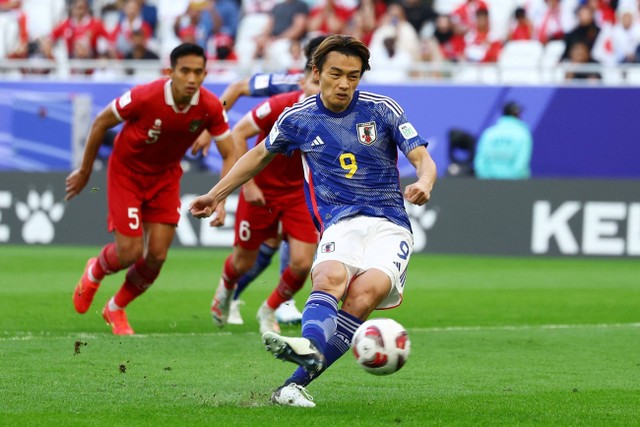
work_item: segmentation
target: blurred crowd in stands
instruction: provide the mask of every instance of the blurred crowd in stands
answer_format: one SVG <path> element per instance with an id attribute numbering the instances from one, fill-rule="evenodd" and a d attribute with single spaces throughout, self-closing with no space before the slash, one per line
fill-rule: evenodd
<path id="1" fill-rule="evenodd" d="M 614 65 L 640 63 L 640 0 L 70 0 L 0 0 L 0 58 L 96 59 L 101 58 L 129 60 L 166 60 L 171 49 L 181 42 L 192 42 L 201 45 L 211 59 L 210 72 L 223 74 L 230 67 L 215 69 L 217 63 L 245 65 L 260 60 L 270 64 L 271 69 L 296 71 L 303 68 L 305 60 L 302 48 L 306 40 L 319 34 L 342 33 L 354 35 L 368 44 L 372 54 L 372 71 L 364 76 L 370 82 L 402 82 L 415 77 L 416 64 L 474 63 L 478 64 L 497 63 L 509 50 L 505 48 L 511 43 L 518 44 L 521 55 L 530 56 L 529 51 L 551 56 L 551 61 L 562 63 Z M 568 79 L 600 79 L 599 71 L 567 72 Z M 81 73 L 94 74 L 94 69 L 82 69 Z"/>

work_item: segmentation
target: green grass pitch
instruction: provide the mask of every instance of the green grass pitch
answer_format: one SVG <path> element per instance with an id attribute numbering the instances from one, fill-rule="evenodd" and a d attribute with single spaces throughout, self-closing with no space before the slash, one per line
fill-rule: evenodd
<path id="1" fill-rule="evenodd" d="M 227 250 L 173 249 L 158 282 L 127 310 L 137 336 L 115 338 L 101 319 L 100 310 L 122 281 L 124 273 L 106 278 L 89 312 L 79 316 L 73 309 L 70 296 L 87 258 L 96 254 L 100 248 L 0 246 L 0 425 L 195 426 L 300 426 L 554 425 L 640 426 L 640 263 L 630 259 L 567 259 L 413 255 L 403 303 L 399 308 L 374 315 L 393 317 L 407 327 L 413 348 L 406 366 L 393 376 L 377 377 L 363 372 L 349 352 L 308 388 L 318 406 L 314 409 L 277 407 L 268 402 L 271 391 L 293 371 L 294 365 L 273 359 L 262 347 L 254 314 L 277 280 L 275 264 L 243 294 L 245 325 L 215 329 L 209 316 L 209 306 Z M 308 293 L 309 283 L 296 299 L 301 308 Z M 298 335 L 299 327 L 284 327 L 283 333 Z"/>

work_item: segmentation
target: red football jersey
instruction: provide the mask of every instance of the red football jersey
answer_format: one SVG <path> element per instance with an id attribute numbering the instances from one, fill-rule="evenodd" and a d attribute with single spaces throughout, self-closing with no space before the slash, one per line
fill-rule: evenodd
<path id="1" fill-rule="evenodd" d="M 303 191 L 303 172 L 300 153 L 297 149 L 291 156 L 279 154 L 253 179 L 266 196 L 285 192 L 291 192 L 294 188 Z M 304 99 L 304 92 L 301 90 L 273 96 L 256 107 L 251 112 L 254 122 L 261 130 L 255 145 L 262 142 L 267 136 L 281 113 L 287 108 Z"/>
<path id="2" fill-rule="evenodd" d="M 227 116 L 222 104 L 215 95 L 203 87 L 194 95 L 190 104 L 182 110 L 178 110 L 171 92 L 171 80 L 161 79 L 147 84 L 137 86 L 112 102 L 111 107 L 116 116 L 126 122 L 116 138 L 111 161 L 115 161 L 136 172 L 151 174 L 162 172 L 172 167 L 177 167 L 185 153 L 204 129 L 208 130 L 214 140 L 219 140 L 228 136 L 230 132 Z"/>

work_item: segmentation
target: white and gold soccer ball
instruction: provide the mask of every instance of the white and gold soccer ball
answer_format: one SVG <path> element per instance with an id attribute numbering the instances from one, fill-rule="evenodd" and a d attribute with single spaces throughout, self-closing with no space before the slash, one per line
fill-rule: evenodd
<path id="1" fill-rule="evenodd" d="M 388 375 L 396 372 L 405 364 L 410 352 L 410 341 L 406 329 L 395 320 L 387 318 L 377 318 L 366 321 L 355 331 L 352 342 L 352 349 L 358 364 L 366 371 L 375 375 Z"/>

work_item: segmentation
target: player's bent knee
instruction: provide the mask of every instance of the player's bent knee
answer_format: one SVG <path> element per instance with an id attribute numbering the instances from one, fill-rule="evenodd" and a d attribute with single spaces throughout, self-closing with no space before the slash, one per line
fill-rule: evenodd
<path id="1" fill-rule="evenodd" d="M 250 270 L 254 263 L 255 263 L 255 259 L 250 259 L 243 257 L 235 257 L 232 264 L 235 271 L 239 274 L 243 274 Z"/>
<path id="2" fill-rule="evenodd" d="M 334 287 L 339 286 L 346 286 L 347 278 L 347 272 L 341 264 L 335 265 L 330 265 L 329 262 L 323 262 L 314 268 L 312 279 L 314 285 Z M 331 268 L 336 267 L 338 268 Z"/>
<path id="3" fill-rule="evenodd" d="M 375 309 L 377 305 L 373 305 L 371 301 L 367 302 L 364 300 L 352 299 L 347 297 L 340 308 L 347 313 L 361 320 L 366 320 Z"/>
<path id="4" fill-rule="evenodd" d="M 375 286 L 371 286 L 363 282 L 358 282 L 356 281 L 348 288 L 343 307 L 348 308 L 354 311 L 354 315 L 359 316 L 364 315 L 368 316 L 388 295 L 391 290 L 389 286 L 385 286 L 382 284 Z"/>
<path id="5" fill-rule="evenodd" d="M 145 260 L 147 264 L 158 268 L 162 266 L 166 260 L 167 258 L 167 253 L 168 252 L 164 251 L 162 253 L 156 254 L 152 253 L 148 253 L 146 257 L 145 256 Z"/>
<path id="6" fill-rule="evenodd" d="M 135 246 L 119 248 L 118 253 L 118 259 L 120 263 L 123 267 L 127 267 L 131 265 L 139 259 L 143 255 L 143 251 L 141 247 L 139 248 Z"/>
<path id="7" fill-rule="evenodd" d="M 297 263 L 292 261 L 291 263 L 290 261 L 289 267 L 292 273 L 297 277 L 302 277 L 306 276 L 310 273 L 311 269 L 311 263 L 305 262 L 301 263 Z"/>

